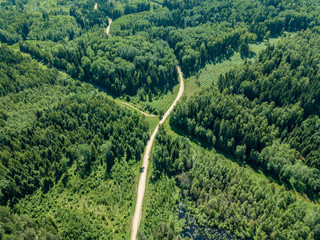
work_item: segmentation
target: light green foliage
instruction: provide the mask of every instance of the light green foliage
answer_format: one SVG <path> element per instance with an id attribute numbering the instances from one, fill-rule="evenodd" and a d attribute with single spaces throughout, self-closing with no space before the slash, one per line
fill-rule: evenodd
<path id="1" fill-rule="evenodd" d="M 144 218 L 142 222 L 138 236 L 139 236 L 139 239 L 143 239 L 143 236 L 151 236 L 155 239 L 160 239 L 164 236 L 161 234 L 167 234 L 167 236 L 179 236 L 181 233 L 184 226 L 184 221 L 178 221 L 177 208 L 181 198 L 181 191 L 176 185 L 174 179 L 170 179 L 166 176 L 159 177 L 161 178 L 154 181 L 152 179 L 148 186 L 146 199 L 145 204 L 147 206 L 144 214 Z M 167 229 L 167 232 L 163 232 L 164 228 Z"/>
<path id="2" fill-rule="evenodd" d="M 198 77 L 199 81 L 201 87 L 207 87 L 213 84 L 216 86 L 220 75 L 225 73 L 231 69 L 235 66 L 239 65 L 244 62 L 239 53 L 235 53 L 229 60 L 225 60 L 220 63 L 206 65 L 204 69 L 200 70 L 199 79 Z"/>
<path id="3" fill-rule="evenodd" d="M 154 40 L 148 41 L 146 37 L 142 36 L 132 36 L 124 38 L 119 37 L 107 38 L 98 33 L 90 33 L 75 41 L 66 46 L 66 44 L 46 45 L 39 46 L 35 44 L 25 42 L 20 44 L 20 49 L 25 52 L 29 53 L 39 59 L 43 60 L 47 63 L 65 71 L 73 77 L 92 82 L 106 89 L 115 96 L 138 95 L 141 100 L 146 100 L 150 91 L 151 96 L 168 90 L 177 82 L 175 65 L 176 67 L 177 62 L 173 52 L 166 42 Z"/>
<path id="4" fill-rule="evenodd" d="M 0 143 L 0 201 L 2 206 L 9 206 L 1 208 L 1 239 L 19 238 L 47 237 L 67 239 L 115 239 L 127 239 L 135 194 L 132 190 L 135 186 L 138 169 L 137 163 L 140 159 L 148 136 L 149 124 L 145 119 L 135 113 L 117 105 L 103 94 L 98 92 L 91 86 L 63 76 L 55 70 L 49 69 L 38 64 L 33 60 L 9 49 L 1 45 L 0 57 L 12 65 L 1 64 L 0 69 L 5 90 L 1 91 L 0 103 L 3 107 L 0 112 Z M 28 221 L 23 225 L 20 221 Z"/>
<path id="5" fill-rule="evenodd" d="M 20 1 L 12 1 L 13 4 L 7 1 L 6 6 L 4 5 L 0 14 L 0 38 L 1 42 L 12 44 L 22 39 L 25 40 L 29 39 L 38 40 L 67 41 L 79 36 L 81 31 L 80 27 L 76 21 L 76 19 L 69 15 L 70 6 L 57 6 L 56 2 L 50 0 L 46 1 L 31 1 L 31 0 L 24 4 Z"/>
<path id="6" fill-rule="evenodd" d="M 179 89 L 179 85 L 175 85 L 172 90 L 167 91 L 167 93 L 165 93 L 159 96 L 153 96 L 150 102 L 149 98 L 145 101 L 140 101 L 137 97 L 133 97 L 130 99 L 132 103 L 139 106 L 146 111 L 160 115 L 166 112 L 171 105 L 175 99 L 178 93 Z"/>
<path id="7" fill-rule="evenodd" d="M 142 223 L 138 235 L 139 239 L 258 239 L 319 239 L 320 233 L 318 200 L 320 187 L 319 150 L 319 2 L 315 0 L 236 0 L 232 1 L 210 0 L 79 0 L 0 0 L 0 239 L 129 239 L 141 156 L 150 133 L 158 122 L 157 118 L 148 119 L 136 112 L 119 105 L 96 88 L 135 105 L 141 109 L 160 116 L 168 109 L 178 91 L 176 65 L 180 66 L 186 78 L 185 97 L 172 114 L 168 134 L 160 127 L 152 155 L 152 166 L 145 199 Z M 176 133 L 187 136 L 208 149 L 204 149 Z M 111 36 L 107 35 L 108 18 L 112 18 Z M 214 148 L 230 158 L 208 151 Z M 14 52 L 2 44 L 9 44 Z"/>
<path id="8" fill-rule="evenodd" d="M 48 20 L 43 21 L 42 19 L 33 22 L 32 27 L 28 35 L 28 39 L 33 39 L 45 41 L 49 41 L 50 40 L 55 42 L 62 41 L 66 41 L 71 40 L 79 36 L 81 30 L 78 26 L 75 19 L 70 16 L 50 16 Z"/>
<path id="9" fill-rule="evenodd" d="M 233 68 L 242 64 L 245 62 L 245 59 L 241 57 L 240 53 L 236 52 L 231 58 L 227 60 L 223 60 L 222 62 L 218 62 L 214 64 L 208 64 L 204 67 L 206 68 L 201 69 L 197 79 L 199 82 L 201 87 L 207 87 L 213 84 L 217 87 L 219 76 L 226 73 Z M 278 37 L 280 38 L 272 38 L 269 40 L 261 43 L 255 44 L 249 44 L 250 49 L 253 53 L 258 54 L 267 47 L 267 44 L 274 44 L 278 42 L 282 38 Z"/>
<path id="10" fill-rule="evenodd" d="M 146 205 L 146 214 L 141 226 L 139 240 L 149 235 L 151 239 L 180 239 L 181 234 L 185 236 L 220 239 L 235 239 L 235 237 L 249 239 L 276 239 L 280 238 L 287 239 L 293 238 L 308 239 L 317 239 L 319 213 L 319 207 L 309 208 L 306 203 L 297 199 L 294 194 L 263 178 L 257 179 L 248 168 L 242 167 L 219 154 L 204 151 L 191 145 L 189 141 L 180 137 L 176 138 L 170 137 L 161 129 L 154 150 L 152 176 L 150 180 Z M 179 204 L 186 216 L 181 219 L 176 219 Z M 174 194 L 180 191 L 179 195 Z M 178 200 L 174 196 L 179 196 Z"/>
<path id="11" fill-rule="evenodd" d="M 309 166 L 320 169 L 318 141 L 316 136 L 319 131 L 317 119 L 320 113 L 319 104 L 319 68 L 316 64 L 319 60 L 319 30 L 315 29 L 299 32 L 280 41 L 275 45 L 268 45 L 267 49 L 262 52 L 254 64 L 248 64 L 244 65 L 240 68 L 235 69 L 224 75 L 219 80 L 219 88 L 221 92 L 227 87 L 231 93 L 239 93 L 243 94 L 251 100 L 257 99 L 260 103 L 266 101 L 274 103 L 277 106 L 285 107 L 291 104 L 297 104 L 303 109 L 304 115 L 297 121 L 282 122 L 282 127 L 286 127 L 286 131 L 282 133 L 284 139 L 289 132 L 290 134 L 287 141 L 301 153 L 301 159 Z"/>
<path id="12" fill-rule="evenodd" d="M 61 239 L 128 239 L 128 235 L 130 222 L 130 217 L 134 209 L 133 201 L 135 196 L 132 190 L 135 185 L 135 176 L 138 170 L 138 166 L 122 162 L 114 165 L 111 172 L 112 178 L 106 180 L 104 169 L 100 168 L 85 179 L 81 178 L 74 173 L 75 167 L 71 167 L 67 174 L 68 181 L 65 185 L 62 180 L 45 195 L 40 191 L 36 192 L 33 196 L 20 201 L 16 206 L 16 210 L 20 213 L 36 218 L 41 222 L 46 223 L 50 221 L 55 223 L 55 228 L 59 231 Z"/>
<path id="13" fill-rule="evenodd" d="M 219 156 L 211 157 L 199 156 L 194 164 L 190 194 L 186 202 L 186 208 L 190 210 L 196 217 L 196 221 L 203 225 L 207 224 L 212 227 L 232 229 L 232 233 L 238 237 L 250 239 L 275 238 L 285 238 L 283 239 L 298 238 L 307 239 L 314 236 L 306 223 L 303 223 L 305 216 L 308 214 L 306 205 L 296 201 L 295 197 L 291 193 L 278 189 L 272 184 L 263 181 L 259 182 L 253 181 L 249 174 L 240 168 L 234 168 L 230 166 L 228 162 L 222 161 Z M 294 221 L 289 222 L 288 218 Z"/>
<path id="14" fill-rule="evenodd" d="M 163 112 L 166 112 L 171 105 L 175 99 L 177 95 L 179 88 L 180 85 L 177 85 L 173 87 L 172 91 L 169 91 L 168 93 L 161 96 L 159 98 L 147 103 L 148 104 L 154 108 L 158 109 Z"/>
<path id="15" fill-rule="evenodd" d="M 319 180 L 320 172 L 318 169 L 306 166 L 299 170 L 300 163 L 295 149 L 291 149 L 289 145 L 278 143 L 283 139 L 288 138 L 288 125 L 292 123 L 292 128 L 300 125 L 303 120 L 303 109 L 296 104 L 285 107 L 275 107 L 273 103 L 269 104 L 265 102 L 259 105 L 257 100 L 252 102 L 241 95 L 230 95 L 226 89 L 222 94 L 212 87 L 200 92 L 191 98 L 186 102 L 179 104 L 171 117 L 170 122 L 173 126 L 183 129 L 185 134 L 199 140 L 204 146 L 215 147 L 229 154 L 235 154 L 240 160 L 252 165 L 261 167 L 265 172 L 270 174 L 283 183 L 296 190 L 317 199 L 319 198 L 319 194 L 320 184 Z M 215 136 L 216 142 L 212 141 L 211 133 Z"/>

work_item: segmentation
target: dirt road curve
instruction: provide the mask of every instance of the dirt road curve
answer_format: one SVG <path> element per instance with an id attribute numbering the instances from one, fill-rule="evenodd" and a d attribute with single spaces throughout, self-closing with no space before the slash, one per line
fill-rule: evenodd
<path id="1" fill-rule="evenodd" d="M 180 84 L 180 88 L 177 96 L 173 103 L 164 115 L 162 119 L 158 124 L 151 136 L 146 146 L 143 159 L 143 164 L 144 170 L 141 174 L 140 176 L 138 189 L 137 196 L 136 206 L 134 215 L 133 220 L 131 236 L 131 240 L 136 240 L 137 232 L 140 224 L 142 209 L 142 205 L 146 186 L 147 172 L 149 160 L 149 157 L 155 137 L 158 131 L 160 125 L 164 123 L 164 122 L 170 114 L 175 106 L 182 96 L 184 91 L 184 83 L 183 76 L 181 70 L 179 66 L 177 66 L 177 69 L 179 74 Z"/>
<path id="2" fill-rule="evenodd" d="M 110 18 L 108 18 L 109 24 L 107 28 L 106 29 L 106 34 L 110 37 L 111 36 L 110 33 L 110 29 L 112 21 L 112 19 Z"/>
<path id="3" fill-rule="evenodd" d="M 144 115 L 148 117 L 157 117 L 156 115 L 150 114 L 147 113 L 140 110 L 134 106 L 126 102 L 121 101 L 119 100 L 115 100 L 115 101 L 130 107 Z"/>

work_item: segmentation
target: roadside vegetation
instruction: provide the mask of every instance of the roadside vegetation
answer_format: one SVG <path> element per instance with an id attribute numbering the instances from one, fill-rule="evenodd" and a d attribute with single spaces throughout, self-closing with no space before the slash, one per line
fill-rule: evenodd
<path id="1" fill-rule="evenodd" d="M 91 86 L 63 76 L 55 70 L 40 66 L 37 62 L 12 50 L 1 44 L 0 51 L 0 58 L 5 59 L 0 66 L 1 79 L 0 116 L 1 127 L 0 134 L 0 182 L 1 222 L 0 235 L 2 239 L 30 239 L 37 237 L 60 239 L 98 238 L 102 236 L 106 239 L 114 239 L 114 236 L 128 238 L 131 212 L 134 208 L 135 194 L 132 190 L 136 183 L 136 177 L 139 171 L 138 163 L 148 138 L 149 124 L 143 115 L 119 106 L 103 94 L 98 92 Z"/>
<path id="2" fill-rule="evenodd" d="M 153 159 L 153 169 L 149 185 L 144 218 L 138 235 L 140 239 L 148 239 L 147 235 L 152 239 L 181 239 L 185 238 L 210 239 L 318 239 L 319 233 L 317 222 L 319 221 L 320 212 L 317 206 L 299 198 L 293 193 L 273 182 L 253 174 L 251 170 L 238 163 L 232 161 L 213 151 L 208 151 L 193 143 L 187 138 L 179 136 L 175 137 L 168 135 L 164 127 L 157 137 L 157 143 L 154 150 Z"/>
<path id="3" fill-rule="evenodd" d="M 176 97 L 179 89 L 176 65 L 180 66 L 186 79 L 184 96 L 169 118 L 161 127 L 153 147 L 141 224 L 137 239 L 319 239 L 320 233 L 320 139 L 320 107 L 319 50 L 320 28 L 319 1 L 313 0 L 188 0 L 96 0 L 45 0 L 0 0 L 0 239 L 126 239 L 130 237 L 142 156 L 149 137 Z M 105 33 L 109 25 L 111 34 Z"/>

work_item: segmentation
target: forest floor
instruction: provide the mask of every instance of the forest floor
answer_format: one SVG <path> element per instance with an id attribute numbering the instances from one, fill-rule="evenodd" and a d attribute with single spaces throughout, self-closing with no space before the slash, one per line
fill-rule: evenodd
<path id="1" fill-rule="evenodd" d="M 153 143 L 160 126 L 161 125 L 165 122 L 168 117 L 173 110 L 177 103 L 181 98 L 184 92 L 184 81 L 183 76 L 181 70 L 179 66 L 177 66 L 178 74 L 179 72 L 180 86 L 179 91 L 177 96 L 175 100 L 172 104 L 156 127 L 151 136 L 146 146 L 143 159 L 143 163 L 142 168 L 143 170 L 140 176 L 137 195 L 136 207 L 133 219 L 132 225 L 131 240 L 135 240 L 136 238 L 138 229 L 140 224 L 142 210 L 142 206 L 146 185 L 147 175 L 147 171 L 149 163 L 149 158 Z"/>

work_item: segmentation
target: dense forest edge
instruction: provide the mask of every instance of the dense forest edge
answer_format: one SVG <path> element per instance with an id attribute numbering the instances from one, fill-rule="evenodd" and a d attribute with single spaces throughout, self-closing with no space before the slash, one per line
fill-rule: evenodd
<path id="1" fill-rule="evenodd" d="M 138 239 L 320 239 L 320 137 L 320 112 L 319 43 L 320 35 L 319 2 L 315 0 L 225 0 L 163 0 L 155 1 L 143 0 L 75 1 L 1 0 L 0 6 L 0 239 L 128 239 L 130 235 L 142 158 L 149 136 L 177 95 L 178 73 L 175 66 L 180 66 L 186 78 L 185 93 L 168 120 L 160 128 L 152 151 Z M 209 80 L 203 80 L 203 73 L 212 66 L 225 66 L 221 75 L 208 71 Z M 254 47 L 264 45 L 258 52 Z"/>

